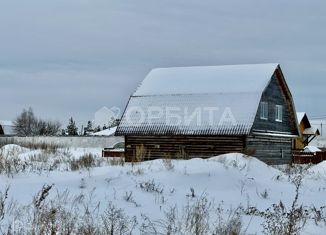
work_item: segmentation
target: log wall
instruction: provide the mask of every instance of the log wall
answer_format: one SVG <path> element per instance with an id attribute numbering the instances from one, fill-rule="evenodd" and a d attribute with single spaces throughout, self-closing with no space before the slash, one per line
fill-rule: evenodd
<path id="1" fill-rule="evenodd" d="M 253 149 L 253 155 L 259 159 L 269 164 L 276 164 L 274 165 L 283 164 L 289 164 L 292 160 L 292 138 L 281 137 L 263 136 L 249 136 L 246 143 L 247 149 Z"/>
<path id="2" fill-rule="evenodd" d="M 245 136 L 125 136 L 125 157 L 127 162 L 133 162 L 145 160 L 151 160 L 161 158 L 187 159 L 195 157 L 202 157 L 204 158 L 232 152 L 242 152 L 245 147 Z"/>

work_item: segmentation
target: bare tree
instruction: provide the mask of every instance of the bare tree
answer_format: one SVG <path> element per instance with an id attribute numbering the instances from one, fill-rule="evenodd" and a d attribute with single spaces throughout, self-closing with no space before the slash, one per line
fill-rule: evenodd
<path id="1" fill-rule="evenodd" d="M 28 136 L 33 135 L 33 129 L 34 131 L 37 123 L 37 120 L 31 107 L 28 110 L 24 109 L 23 110 L 21 114 L 14 120 L 14 130 L 17 135 L 22 136 Z"/>
<path id="2" fill-rule="evenodd" d="M 61 125 L 59 122 L 39 119 L 35 116 L 33 111 L 32 108 L 27 109 L 29 110 L 23 109 L 23 110 L 21 114 L 15 119 L 14 124 L 14 130 L 17 135 L 22 136 L 29 136 L 44 135 L 48 136 L 57 135 L 60 131 Z"/>

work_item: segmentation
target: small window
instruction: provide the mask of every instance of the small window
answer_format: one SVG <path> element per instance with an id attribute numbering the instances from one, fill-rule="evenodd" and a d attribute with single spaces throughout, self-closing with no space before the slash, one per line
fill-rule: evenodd
<path id="1" fill-rule="evenodd" d="M 276 105 L 276 113 L 275 111 L 276 117 L 276 121 L 278 122 L 282 122 L 283 118 L 283 106 L 281 105 Z"/>
<path id="2" fill-rule="evenodd" d="M 261 102 L 260 107 L 261 107 L 260 110 L 260 118 L 264 120 L 268 120 L 268 103 L 266 102 Z"/>

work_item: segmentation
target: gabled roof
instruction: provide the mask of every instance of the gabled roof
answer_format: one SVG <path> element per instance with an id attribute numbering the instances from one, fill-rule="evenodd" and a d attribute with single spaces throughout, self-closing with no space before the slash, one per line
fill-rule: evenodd
<path id="1" fill-rule="evenodd" d="M 306 115 L 306 113 L 304 112 L 297 112 L 297 118 L 299 125 L 301 123 L 303 119 Z"/>
<path id="2" fill-rule="evenodd" d="M 314 127 L 309 127 L 311 128 L 306 128 L 303 132 L 302 134 L 307 135 L 314 135 L 319 136 L 320 134 L 319 129 Z"/>
<path id="3" fill-rule="evenodd" d="M 155 69 L 151 71 L 138 88 L 136 92 L 130 97 L 128 104 L 117 129 L 116 135 L 246 135 L 250 133 L 252 128 L 262 95 L 266 88 L 269 84 L 276 70 L 281 68 L 278 64 L 252 64 L 248 65 L 237 65 L 167 68 Z M 206 109 L 215 109 L 213 115 L 210 115 Z M 286 82 L 284 81 L 287 90 Z"/>
<path id="4" fill-rule="evenodd" d="M 299 126 L 302 122 L 304 122 L 305 128 L 301 134 L 306 135 L 314 135 L 319 136 L 320 134 L 319 129 L 311 126 L 311 124 L 307 115 L 305 112 L 297 112 L 297 118 Z"/>
<path id="5" fill-rule="evenodd" d="M 6 135 L 13 135 L 14 133 L 14 125 L 12 121 L 4 120 L 0 120 L 0 125 L 2 130 L 5 136 Z"/>
<path id="6" fill-rule="evenodd" d="M 13 126 L 14 125 L 12 121 L 6 120 L 0 120 L 0 125 L 9 126 Z"/>
<path id="7" fill-rule="evenodd" d="M 297 112 L 296 115 L 297 113 L 297 118 L 299 126 L 302 122 L 303 124 L 304 122 L 305 128 L 310 128 L 311 126 L 310 121 L 306 113 L 304 112 Z"/>
<path id="8" fill-rule="evenodd" d="M 236 65 L 214 66 L 183 67 L 169 68 L 160 68 L 152 70 L 143 81 L 133 96 L 165 95 L 182 94 L 196 94 L 219 93 L 233 93 L 256 92 L 262 92 L 268 84 L 272 75 L 278 66 L 278 64 L 251 64 L 247 65 Z"/>

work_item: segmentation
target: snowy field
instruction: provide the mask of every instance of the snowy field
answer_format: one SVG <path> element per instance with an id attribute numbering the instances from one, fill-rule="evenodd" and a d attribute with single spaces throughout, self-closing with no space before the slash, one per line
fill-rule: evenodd
<path id="1" fill-rule="evenodd" d="M 14 145 L 6 145 L 0 149 L 0 234 L 7 234 L 9 230 L 13 234 L 278 234 L 290 228 L 293 234 L 326 234 L 326 162 L 313 166 L 298 166 L 291 169 L 286 166 L 271 167 L 256 159 L 238 154 L 231 154 L 219 156 L 205 160 L 201 159 L 185 160 L 158 160 L 135 164 L 125 163 L 119 159 L 101 159 L 101 149 L 29 149 Z"/>

